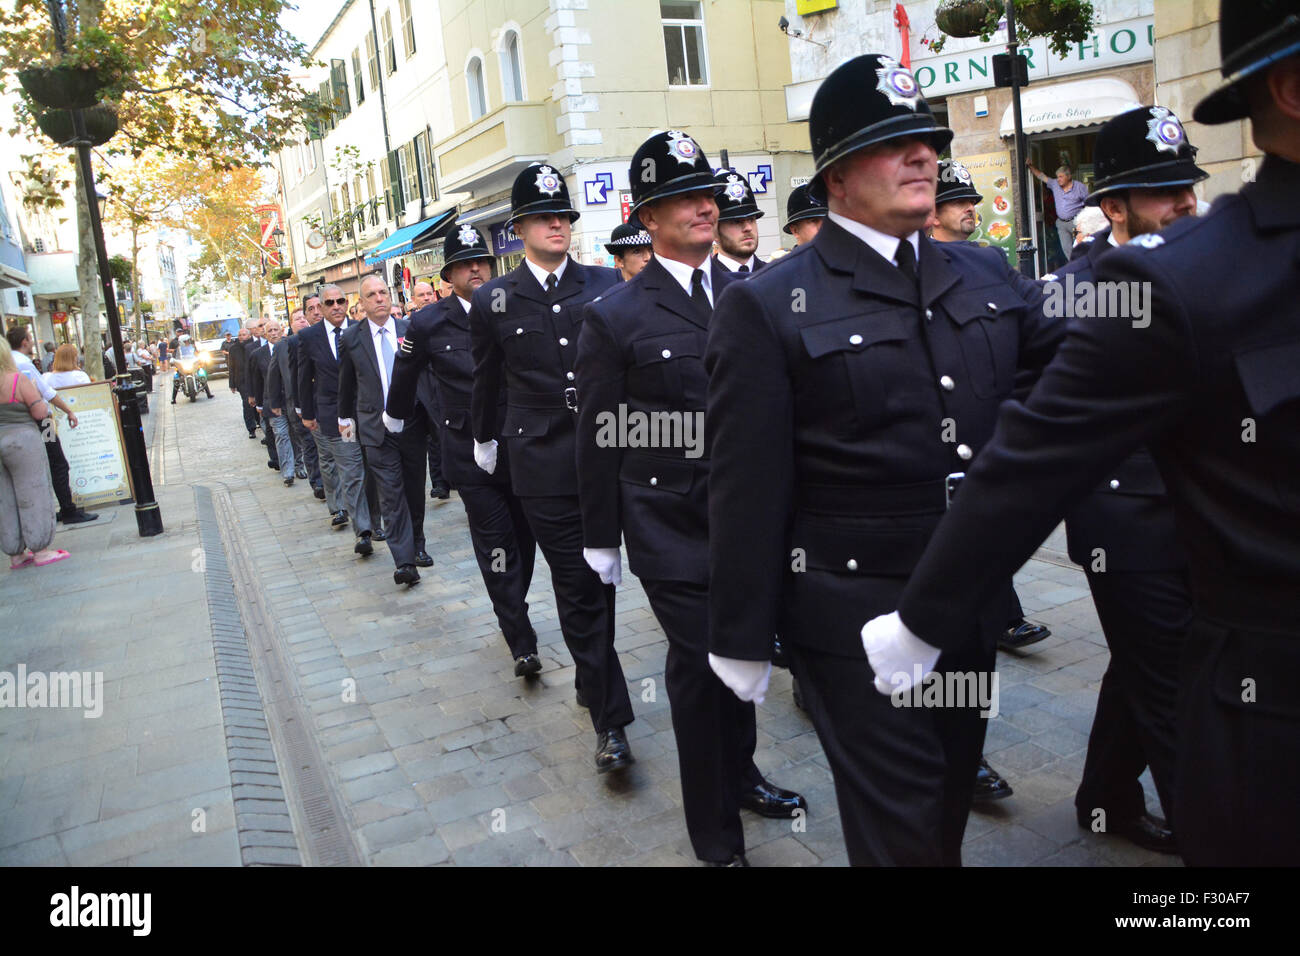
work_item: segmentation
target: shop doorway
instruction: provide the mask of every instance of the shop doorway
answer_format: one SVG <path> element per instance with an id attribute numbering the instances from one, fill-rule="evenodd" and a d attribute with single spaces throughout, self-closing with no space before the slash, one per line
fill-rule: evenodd
<path id="1" fill-rule="evenodd" d="M 1094 180 L 1094 151 L 1099 126 L 1033 135 L 1028 140 L 1029 161 L 1050 178 L 1062 164 L 1071 168 L 1073 179 L 1082 181 L 1091 193 Z M 1056 226 L 1055 203 L 1051 192 L 1046 185 L 1030 176 L 1031 217 L 1034 226 L 1038 276 L 1053 271 L 1069 260 L 1071 249 L 1062 249 Z"/>

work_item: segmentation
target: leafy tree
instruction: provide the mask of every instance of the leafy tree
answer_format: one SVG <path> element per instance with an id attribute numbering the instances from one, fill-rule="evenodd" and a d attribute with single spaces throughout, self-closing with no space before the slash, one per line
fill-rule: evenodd
<path id="1" fill-rule="evenodd" d="M 105 226 L 118 225 L 129 235 L 131 254 L 128 264 L 129 272 L 127 277 L 134 313 L 134 325 L 137 330 L 143 329 L 139 268 L 142 235 L 151 232 L 164 222 L 165 215 L 178 205 L 178 192 L 185 187 L 184 173 L 174 164 L 169 165 L 166 154 L 148 153 L 134 161 L 121 164 L 99 179 L 108 194 L 104 214 Z"/>

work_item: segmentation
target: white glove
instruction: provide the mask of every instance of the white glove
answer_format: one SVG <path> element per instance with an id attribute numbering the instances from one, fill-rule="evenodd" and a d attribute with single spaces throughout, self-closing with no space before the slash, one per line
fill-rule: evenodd
<path id="1" fill-rule="evenodd" d="M 494 439 L 486 443 L 474 442 L 474 459 L 477 466 L 489 474 L 494 473 L 497 462 L 497 440 Z"/>
<path id="2" fill-rule="evenodd" d="M 725 658 L 709 653 L 708 660 L 710 666 L 719 679 L 743 701 L 752 701 L 756 704 L 762 704 L 768 687 L 772 666 L 770 661 L 754 661 Z"/>
<path id="3" fill-rule="evenodd" d="M 618 548 L 605 548 L 593 549 L 583 548 L 583 555 L 584 559 L 591 569 L 598 574 L 603 584 L 612 584 L 616 586 L 621 583 L 621 554 Z"/>
<path id="4" fill-rule="evenodd" d="M 346 442 L 354 441 L 353 437 L 354 425 L 352 418 L 343 419 L 341 418 L 337 420 L 341 439 Z"/>
<path id="5" fill-rule="evenodd" d="M 382 412 L 382 419 L 385 427 L 389 432 L 394 434 L 401 433 L 404 427 L 404 420 L 391 417 L 387 412 Z"/>
<path id="6" fill-rule="evenodd" d="M 878 692 L 885 695 L 909 690 L 933 671 L 941 652 L 908 629 L 896 611 L 889 614 L 876 617 L 865 624 L 861 631 L 864 649 L 875 676 L 874 684 Z"/>

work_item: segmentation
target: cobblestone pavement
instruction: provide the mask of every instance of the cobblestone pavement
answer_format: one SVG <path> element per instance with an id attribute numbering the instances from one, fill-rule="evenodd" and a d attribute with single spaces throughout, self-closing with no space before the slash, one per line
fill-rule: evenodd
<path id="1" fill-rule="evenodd" d="M 675 749 L 663 679 L 666 642 L 634 577 L 625 578 L 617 597 L 617 644 L 637 715 L 628 732 L 638 763 L 622 777 L 598 778 L 591 764 L 595 734 L 573 698 L 573 664 L 559 633 L 547 569 L 540 557 L 529 601 L 545 670 L 535 683 L 518 680 L 480 580 L 460 502 L 430 503 L 425 528 L 435 562 L 414 590 L 397 589 L 383 545 L 367 560 L 352 555 L 350 534 L 330 531 L 326 510 L 303 481 L 287 489 L 266 466 L 264 448 L 244 436 L 235 397 L 217 380 L 214 400 L 170 406 L 158 391 L 146 426 L 166 534 L 140 540 L 129 508 L 109 509 L 91 526 L 60 531 L 56 543 L 74 554 L 58 567 L 0 573 L 0 603 L 6 610 L 0 669 L 103 671 L 105 707 L 97 720 L 69 710 L 0 710 L 0 864 L 164 864 L 317 863 L 509 865 L 694 865 L 681 813 Z M 1054 636 L 1021 654 L 1000 654 L 1001 713 L 989 726 L 986 754 L 1016 789 L 1014 796 L 970 817 L 964 855 L 967 865 L 1159 865 L 1177 862 L 1077 828 L 1073 807 L 1099 682 L 1108 658 L 1082 573 L 1068 562 L 1059 530 L 1016 578 L 1025 613 L 1050 625 Z M 812 810 L 801 828 L 744 814 L 748 855 L 753 865 L 845 865 L 832 779 L 810 722 L 793 706 L 789 674 L 778 670 L 759 716 L 758 765 L 776 784 L 804 792 Z M 227 562 L 235 601 L 208 587 Z M 230 663 L 244 641 L 251 661 Z M 203 542 L 219 541 L 217 568 Z M 1158 806 L 1147 777 L 1148 805 Z"/>

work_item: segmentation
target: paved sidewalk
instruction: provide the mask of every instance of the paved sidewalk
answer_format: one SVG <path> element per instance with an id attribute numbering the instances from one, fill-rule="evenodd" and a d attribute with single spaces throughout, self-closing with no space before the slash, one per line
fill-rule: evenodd
<path id="1" fill-rule="evenodd" d="M 330 531 L 326 510 L 303 481 L 287 489 L 266 466 L 265 448 L 245 438 L 234 399 L 218 379 L 214 400 L 163 408 L 154 453 L 166 534 L 149 542 L 137 539 L 129 511 L 61 536 L 85 543 L 52 580 L 57 596 L 35 590 L 33 569 L 0 578 L 0 601 L 16 609 L 14 634 L 0 641 L 0 669 L 102 668 L 110 702 L 98 722 L 60 711 L 0 711 L 0 862 L 155 862 L 239 864 L 244 826 L 237 826 L 203 576 L 188 569 L 199 542 L 193 485 L 210 495 L 221 527 L 290 805 L 302 794 L 326 794 L 357 860 L 369 864 L 694 865 L 681 814 L 676 757 L 663 680 L 665 642 L 635 578 L 627 577 L 617 596 L 618 647 L 638 718 L 628 731 L 638 763 L 622 779 L 597 777 L 590 763 L 595 740 L 588 717 L 573 701 L 573 665 L 559 633 L 546 563 L 539 558 L 530 601 L 545 670 L 537 682 L 518 680 L 481 583 L 459 500 L 430 505 L 425 527 L 435 564 L 409 592 L 393 586 L 391 560 L 382 544 L 368 560 L 352 555 L 350 534 Z M 1082 573 L 1068 564 L 1059 532 L 1016 578 L 1025 613 L 1052 626 L 1053 636 L 1020 655 L 1000 655 L 1001 715 L 990 723 L 986 753 L 1016 789 L 1013 797 L 971 816 L 964 859 L 970 865 L 1157 865 L 1177 862 L 1077 828 L 1072 805 L 1106 654 Z M 830 776 L 811 724 L 792 704 L 789 675 L 778 670 L 759 716 L 758 764 L 776 783 L 804 792 L 812 809 L 802 826 L 744 815 L 750 859 L 754 865 L 842 865 L 846 862 Z M 322 780 L 305 779 L 284 761 L 285 713 L 293 716 L 322 766 Z M 303 813 L 295 806 L 296 843 L 308 860 L 324 811 Z M 191 810 L 207 807 L 207 834 L 189 832 Z M 43 593 L 56 621 L 33 600 Z"/>

